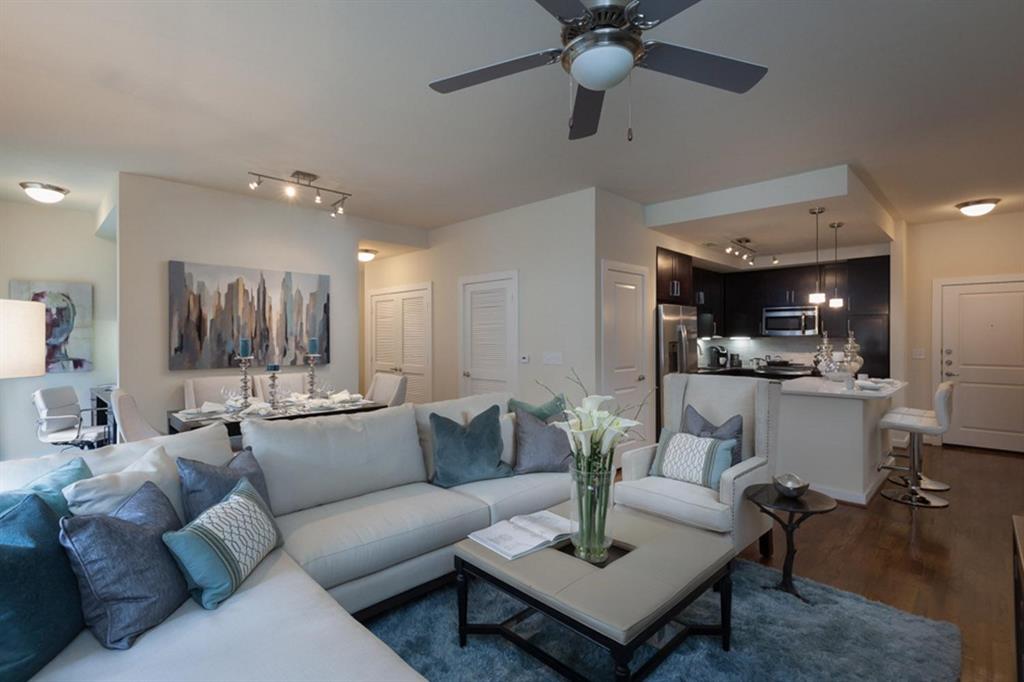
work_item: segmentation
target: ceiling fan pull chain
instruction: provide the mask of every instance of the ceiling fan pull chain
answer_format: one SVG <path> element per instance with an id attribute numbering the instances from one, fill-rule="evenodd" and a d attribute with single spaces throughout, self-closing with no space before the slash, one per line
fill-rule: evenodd
<path id="1" fill-rule="evenodd" d="M 633 142 L 632 113 L 632 72 L 631 70 L 628 76 L 627 91 L 627 110 L 628 114 L 627 133 L 627 142 Z"/>
<path id="2" fill-rule="evenodd" d="M 572 128 L 573 120 L 575 87 L 574 84 L 574 80 L 571 74 L 569 74 L 568 82 L 569 86 L 569 127 Z"/>

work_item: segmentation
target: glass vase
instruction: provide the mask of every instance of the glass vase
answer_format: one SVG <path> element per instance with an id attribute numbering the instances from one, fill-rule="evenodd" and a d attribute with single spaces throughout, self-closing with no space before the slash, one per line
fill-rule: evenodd
<path id="1" fill-rule="evenodd" d="M 608 549 L 612 542 L 612 538 L 609 526 L 609 512 L 612 500 L 611 489 L 614 477 L 614 469 L 610 470 L 589 471 L 572 468 L 571 473 L 571 490 L 572 530 L 571 541 L 575 548 L 574 552 L 575 556 L 591 563 L 600 564 L 607 559 Z"/>

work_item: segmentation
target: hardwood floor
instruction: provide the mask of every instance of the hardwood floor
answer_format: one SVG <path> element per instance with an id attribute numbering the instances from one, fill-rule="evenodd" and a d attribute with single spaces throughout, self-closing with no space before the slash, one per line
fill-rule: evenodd
<path id="1" fill-rule="evenodd" d="M 917 614 L 956 623 L 963 634 L 962 679 L 966 681 L 1015 681 L 1014 649 L 1011 515 L 1024 513 L 1024 456 L 970 448 L 925 446 L 924 471 L 928 476 L 952 485 L 952 491 L 940 494 L 951 502 L 947 509 L 913 511 L 876 495 L 866 508 L 842 505 L 830 514 L 811 518 L 797 531 L 795 573 Z M 784 537 L 776 525 L 774 558 L 766 563 L 780 568 L 785 551 Z M 741 555 L 746 559 L 759 560 L 756 543 Z"/>

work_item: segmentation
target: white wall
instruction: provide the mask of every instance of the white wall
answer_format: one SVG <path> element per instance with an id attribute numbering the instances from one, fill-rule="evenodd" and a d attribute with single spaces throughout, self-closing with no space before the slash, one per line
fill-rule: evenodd
<path id="1" fill-rule="evenodd" d="M 317 372 L 335 387 L 355 389 L 358 384 L 358 324 L 357 263 L 355 256 L 358 240 L 381 234 L 383 239 L 418 233 L 411 228 L 383 225 L 348 215 L 332 220 L 326 211 L 123 173 L 119 178 L 118 237 L 120 348 L 118 360 L 120 385 L 136 398 L 147 420 L 161 431 L 166 430 L 166 410 L 183 407 L 183 383 L 186 378 L 218 374 L 237 375 L 237 370 L 170 371 L 168 367 L 169 343 L 167 261 L 173 260 L 331 275 L 331 362 Z"/>
<path id="2" fill-rule="evenodd" d="M 575 391 L 564 379 L 573 367 L 590 386 L 594 385 L 595 356 L 594 189 L 587 189 L 429 231 L 429 249 L 375 261 L 365 266 L 365 288 L 368 293 L 376 289 L 433 281 L 433 399 L 438 400 L 459 396 L 458 319 L 458 277 L 510 270 L 518 271 L 519 301 L 519 353 L 531 355 L 531 363 L 519 366 L 519 394 L 526 400 L 547 400 L 548 393 L 536 383 L 538 379 L 557 391 Z M 543 366 L 542 355 L 546 351 L 562 352 L 563 366 Z"/>
<path id="3" fill-rule="evenodd" d="M 116 284 L 114 243 L 95 237 L 94 213 L 32 203 L 0 201 L 0 297 L 8 297 L 10 279 L 34 279 L 88 282 L 94 285 L 94 370 L 89 372 L 51 374 L 41 377 L 0 380 L 0 460 L 53 452 L 57 449 L 42 444 L 35 437 L 36 412 L 31 403 L 31 392 L 40 388 L 67 385 L 74 386 L 84 407 L 88 404 L 90 386 L 114 381 L 116 361 Z"/>

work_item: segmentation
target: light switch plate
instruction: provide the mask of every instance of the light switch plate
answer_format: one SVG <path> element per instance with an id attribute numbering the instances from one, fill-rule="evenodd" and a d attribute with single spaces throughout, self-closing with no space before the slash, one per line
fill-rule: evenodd
<path id="1" fill-rule="evenodd" d="M 926 359 L 926 350 L 923 348 L 912 348 L 912 358 L 917 360 L 921 360 Z"/>
<path id="2" fill-rule="evenodd" d="M 562 352 L 553 352 L 547 351 L 543 353 L 543 365 L 562 365 L 563 363 Z"/>

